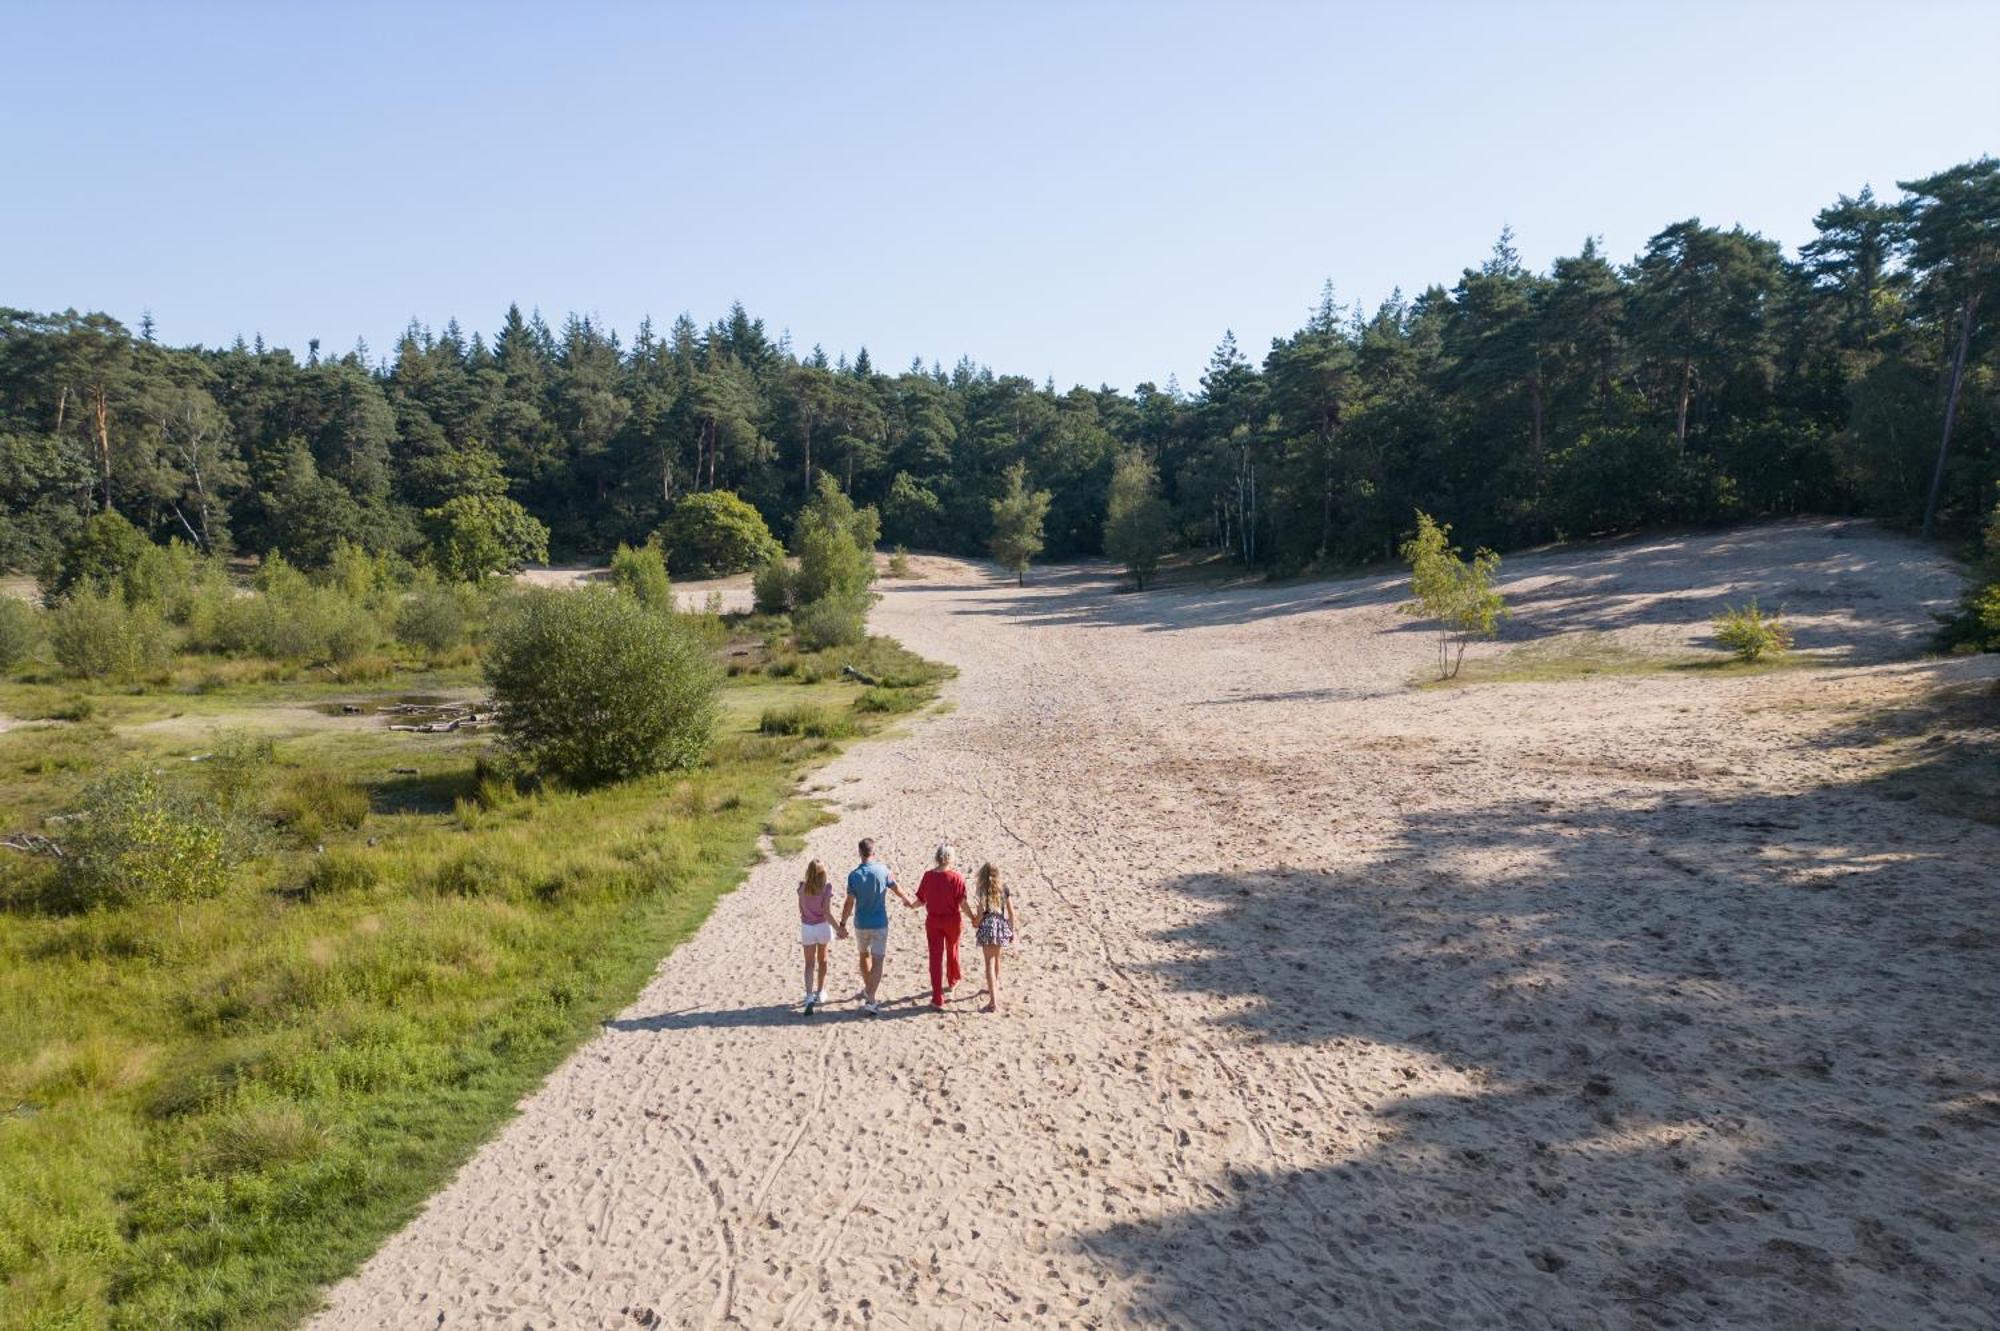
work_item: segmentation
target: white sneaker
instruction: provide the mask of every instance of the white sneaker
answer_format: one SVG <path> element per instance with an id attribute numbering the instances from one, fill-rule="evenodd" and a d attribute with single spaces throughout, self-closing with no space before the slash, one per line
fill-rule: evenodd
<path id="1" fill-rule="evenodd" d="M 879 1004 L 872 1002 L 865 1002 L 863 1005 L 863 1010 L 867 1015 L 874 1016 L 879 1015 Z"/>
<path id="2" fill-rule="evenodd" d="M 802 1006 L 811 1007 L 817 1002 L 817 994 L 813 991 L 807 991 L 802 998 L 801 1002 Z"/>
<path id="3" fill-rule="evenodd" d="M 808 1001 L 814 1005 L 819 1005 L 825 1001 L 823 991 L 816 990 L 812 992 Z"/>

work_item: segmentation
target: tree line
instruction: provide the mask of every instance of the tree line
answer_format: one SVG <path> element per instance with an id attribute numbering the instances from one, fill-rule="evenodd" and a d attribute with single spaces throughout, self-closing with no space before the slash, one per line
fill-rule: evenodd
<path id="1" fill-rule="evenodd" d="M 785 532 L 827 478 L 858 506 L 876 509 L 884 541 L 947 552 L 985 552 L 1021 501 L 1046 497 L 1041 552 L 1056 558 L 1104 551 L 1107 532 L 1149 564 L 1165 548 L 1213 548 L 1274 572 L 1391 556 L 1421 508 L 1477 544 L 1504 547 L 1644 526 L 1809 512 L 1857 513 L 1958 538 L 1979 530 L 2000 479 L 2000 341 L 1993 333 L 2000 276 L 2000 162 L 1985 158 L 1902 184 L 1898 199 L 1842 195 L 1814 218 L 1814 236 L 1791 258 L 1765 236 L 1690 219 L 1667 226 L 1622 264 L 1591 240 L 1539 273 L 1524 266 L 1508 234 L 1454 281 L 1366 308 L 1341 304 L 1329 285 L 1305 322 L 1255 360 L 1225 334 L 1199 383 L 1058 389 L 970 362 L 879 370 L 864 349 L 851 359 L 796 349 L 739 306 L 714 323 L 641 324 L 632 339 L 575 314 L 556 326 L 511 307 L 492 337 L 411 324 L 388 356 L 246 345 L 173 347 L 104 315 L 0 310 L 0 566 L 46 570 L 92 512 L 115 508 L 156 542 L 177 538 L 204 553 L 279 553 L 298 567 L 323 567 L 341 545 L 473 565 L 592 556 L 650 539 L 686 496 L 731 490 Z"/>

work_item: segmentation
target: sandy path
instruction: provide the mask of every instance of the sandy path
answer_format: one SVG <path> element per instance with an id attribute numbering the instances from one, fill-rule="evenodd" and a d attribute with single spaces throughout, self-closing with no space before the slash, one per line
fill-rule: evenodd
<path id="1" fill-rule="evenodd" d="M 1865 752 L 1827 741 L 1824 698 L 1893 699 L 1945 675 L 1991 679 L 1993 663 L 1889 664 L 1732 678 L 1674 675 L 1414 693 L 1430 642 L 1397 620 L 1389 581 L 1115 596 L 1102 569 L 1054 573 L 1021 591 L 969 565 L 920 560 L 924 581 L 886 584 L 877 627 L 961 668 L 951 713 L 849 753 L 817 777 L 850 812 L 810 845 L 844 871 L 856 836 L 875 834 L 907 879 L 940 836 L 1009 869 L 1023 916 L 1009 1016 L 982 1017 L 970 982 L 943 1017 L 920 1006 L 921 930 L 899 919 L 890 946 L 891 1015 L 874 1022 L 853 1013 L 851 953 L 837 947 L 833 1010 L 798 1018 L 790 863 L 761 865 L 604 1035 L 572 1058 L 413 1224 L 331 1295 L 317 1327 L 934 1326 L 1994 1326 L 2000 1288 L 2000 938 L 1989 866 L 2000 862 L 2000 828 L 1930 815 L 1859 784 Z M 1922 636 L 1953 575 L 1919 550 L 1849 523 L 1808 525 L 1510 560 L 1520 637 L 1585 627 L 1657 644 L 1693 640 L 1718 599 L 1751 593 L 1800 609 L 1805 644 L 1877 661 Z"/>

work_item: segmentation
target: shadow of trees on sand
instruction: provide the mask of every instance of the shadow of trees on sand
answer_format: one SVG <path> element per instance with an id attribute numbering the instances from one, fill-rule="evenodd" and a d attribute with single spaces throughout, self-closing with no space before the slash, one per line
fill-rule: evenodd
<path id="1" fill-rule="evenodd" d="M 1228 1000 L 1223 1041 L 1240 1040 L 1269 1071 L 1261 1095 L 1312 1107 L 1311 1168 L 1246 1164 L 1228 1172 L 1215 1207 L 1097 1230 L 1086 1247 L 1145 1291 L 1132 1316 L 1141 1324 L 1197 1327 L 2000 1326 L 2000 857 L 2000 832 L 1976 822 L 1930 815 L 1855 786 L 1796 795 L 1660 793 L 1577 807 L 1515 799 L 1408 817 L 1394 842 L 1364 868 L 1328 873 L 1286 869 L 1183 877 L 1164 885 L 1208 906 L 1199 922 L 1168 931 L 1167 985 Z"/>
<path id="2" fill-rule="evenodd" d="M 1784 611 L 1794 622 L 1798 647 L 1846 659 L 1890 659 L 1924 646 L 1937 629 L 1930 612 L 1949 606 L 1957 581 L 1932 554 L 1857 521 L 1810 519 L 1724 531 L 1634 536 L 1572 548 L 1556 547 L 1508 556 L 1499 583 L 1514 613 L 1499 635 L 1503 642 L 1529 642 L 1559 634 L 1673 627 L 1705 639 L 1713 619 L 1725 606 L 1755 600 L 1767 611 Z M 1400 569 L 1330 580 L 1283 582 L 1202 580 L 1125 595 L 1126 579 L 1117 567 L 1103 560 L 1036 570 L 1024 595 L 996 571 L 989 582 L 912 583 L 905 590 L 919 592 L 990 592 L 963 611 L 1039 626 L 1122 627 L 1157 633 L 1243 624 L 1307 612 L 1391 607 L 1408 599 L 1408 575 Z M 1777 559 L 1768 558 L 1773 531 L 1805 544 Z M 1390 631 L 1426 634 L 1434 629 L 1428 622 L 1407 620 Z M 1908 594 L 1883 595 L 1885 579 Z"/>

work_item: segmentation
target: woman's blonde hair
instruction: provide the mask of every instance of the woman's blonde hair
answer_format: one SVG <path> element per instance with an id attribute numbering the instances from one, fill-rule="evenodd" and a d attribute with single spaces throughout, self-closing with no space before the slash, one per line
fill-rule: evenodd
<path id="1" fill-rule="evenodd" d="M 982 865 L 977 874 L 978 913 L 1000 913 L 1003 908 L 1003 890 L 1000 870 L 994 864 L 987 862 Z"/>
<path id="2" fill-rule="evenodd" d="M 805 876 L 805 888 L 809 895 L 817 896 L 829 890 L 829 872 L 822 861 L 814 858 L 807 866 Z"/>

